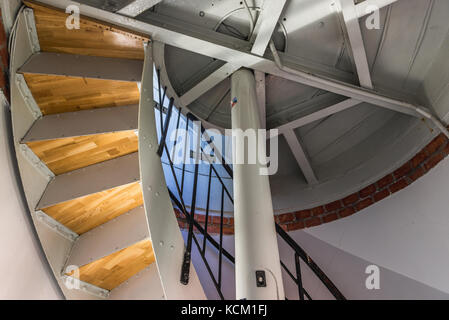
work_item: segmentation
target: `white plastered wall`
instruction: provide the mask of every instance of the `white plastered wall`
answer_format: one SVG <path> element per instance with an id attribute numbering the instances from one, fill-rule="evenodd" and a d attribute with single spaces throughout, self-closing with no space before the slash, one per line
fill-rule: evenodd
<path id="1" fill-rule="evenodd" d="M 449 199 L 448 195 L 449 185 L 449 159 L 446 159 L 426 175 L 407 188 L 385 200 L 374 205 L 348 218 L 306 230 L 307 233 L 345 252 L 383 267 L 449 294 L 449 276 L 447 271 L 449 264 Z"/>
<path id="2" fill-rule="evenodd" d="M 11 126 L 11 117 L 8 106 L 5 102 L 3 94 L 1 94 L 0 101 L 1 106 L 0 119 L 0 200 L 2 207 L 0 214 L 0 284 L 0 299 L 61 299 L 62 296 L 49 267 L 38 240 L 20 186 L 20 180 L 16 166 L 15 154 L 10 130 Z"/>

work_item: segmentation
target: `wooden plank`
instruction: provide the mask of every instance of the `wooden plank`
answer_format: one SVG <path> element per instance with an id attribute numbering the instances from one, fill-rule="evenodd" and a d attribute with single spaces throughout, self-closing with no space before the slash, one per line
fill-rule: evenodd
<path id="1" fill-rule="evenodd" d="M 93 109 L 96 108 L 111 107 L 138 104 L 140 95 L 137 83 L 133 82 L 129 82 L 71 77 L 33 74 L 24 74 L 25 79 L 29 88 L 32 93 L 35 100 L 44 115 Z"/>
<path id="2" fill-rule="evenodd" d="M 42 209 L 42 211 L 65 226 L 78 234 L 82 234 L 140 206 L 143 204 L 142 191 L 139 182 L 118 187 L 83 197 L 72 200 Z"/>
<path id="3" fill-rule="evenodd" d="M 122 58 L 143 60 L 144 55 L 143 44 L 148 38 L 105 23 L 83 17 L 80 20 L 80 29 L 68 29 L 66 26 L 66 19 L 70 15 L 62 11 L 49 8 L 35 3 L 31 1 L 25 1 L 26 5 L 34 9 L 36 24 L 40 45 L 42 51 L 67 53 L 85 55 Z"/>
<path id="4" fill-rule="evenodd" d="M 154 254 L 151 242 L 148 240 L 144 240 L 129 247 L 86 265 L 80 267 L 79 272 L 80 280 L 108 290 L 112 290 L 128 279 L 152 264 L 155 260 Z M 66 275 L 72 275 L 72 273 Z"/>
<path id="5" fill-rule="evenodd" d="M 52 172 L 58 175 L 94 164 L 113 159 L 138 151 L 138 138 L 134 131 L 126 131 L 86 136 L 65 138 L 50 140 L 32 142 L 26 143 L 30 148 L 48 167 Z"/>

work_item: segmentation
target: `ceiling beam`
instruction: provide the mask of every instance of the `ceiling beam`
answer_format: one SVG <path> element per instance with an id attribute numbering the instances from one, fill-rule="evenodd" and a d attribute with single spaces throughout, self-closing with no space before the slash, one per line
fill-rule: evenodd
<path id="1" fill-rule="evenodd" d="M 369 89 L 373 89 L 373 87 L 366 53 L 356 9 L 354 4 L 354 0 L 340 0 L 340 3 L 336 2 L 337 5 L 342 14 L 345 27 L 349 39 L 349 44 L 359 80 L 361 86 Z"/>
<path id="2" fill-rule="evenodd" d="M 317 184 L 318 180 L 314 172 L 307 155 L 304 150 L 299 141 L 295 133 L 292 129 L 288 129 L 282 132 L 292 152 L 308 183 L 312 185 Z"/>
<path id="3" fill-rule="evenodd" d="M 88 17 L 101 20 L 139 33 L 150 35 L 152 39 L 169 45 L 200 54 L 229 62 L 236 66 L 240 66 L 256 70 L 292 81 L 352 98 L 416 117 L 422 117 L 422 113 L 417 110 L 418 106 L 379 94 L 376 92 L 331 79 L 318 76 L 310 72 L 293 68 L 284 62 L 284 66 L 281 70 L 273 60 L 249 53 L 238 44 L 243 41 L 211 31 L 200 32 L 198 27 L 187 25 L 179 21 L 175 24 L 169 20 L 145 22 L 129 18 L 125 19 L 120 15 L 86 5 L 80 5 L 81 12 Z M 69 5 L 78 5 L 80 4 L 69 0 L 41 0 L 38 1 L 64 10 Z M 227 40 L 225 45 L 220 39 Z"/>
<path id="4" fill-rule="evenodd" d="M 240 68 L 240 66 L 236 66 L 230 63 L 227 63 L 212 73 L 204 79 L 183 95 L 180 98 L 181 103 L 185 106 L 187 106 L 193 102 L 217 85 L 222 81 L 231 75 Z"/>
<path id="5" fill-rule="evenodd" d="M 134 0 L 134 1 L 118 11 L 116 12 L 119 14 L 124 15 L 130 17 L 135 17 L 139 15 L 152 7 L 162 1 L 163 0 Z"/>
<path id="6" fill-rule="evenodd" d="M 240 66 L 234 66 L 229 63 L 227 63 L 211 73 L 188 91 L 182 95 L 181 100 L 183 105 L 186 106 L 196 100 L 219 83 L 227 78 L 234 72 L 240 68 Z M 289 56 L 280 52 L 279 54 L 282 60 L 288 64 L 295 66 L 295 68 L 300 68 L 306 64 L 312 64 L 313 73 L 316 73 L 342 81 L 354 81 L 354 77 L 352 73 L 345 72 L 337 69 L 333 69 L 325 65 L 310 61 L 305 61 L 296 57 Z M 193 79 L 189 79 L 190 82 Z"/>
<path id="7" fill-rule="evenodd" d="M 272 37 L 274 31 L 282 13 L 287 0 L 276 0 L 274 1 L 264 1 L 263 6 L 256 23 L 251 40 L 253 44 L 251 51 L 254 54 L 261 56 L 263 56 L 265 52 Z"/>
<path id="8" fill-rule="evenodd" d="M 282 133 L 289 130 L 293 130 L 297 128 L 301 127 L 314 122 L 332 115 L 343 111 L 358 105 L 362 102 L 354 99 L 348 99 L 344 101 L 331 106 L 312 113 L 310 114 L 278 127 L 279 133 Z"/>
<path id="9" fill-rule="evenodd" d="M 364 0 L 366 1 L 360 3 L 355 6 L 358 18 L 360 18 L 373 12 L 373 8 L 381 9 L 386 6 L 390 5 L 396 2 L 398 0 Z"/>

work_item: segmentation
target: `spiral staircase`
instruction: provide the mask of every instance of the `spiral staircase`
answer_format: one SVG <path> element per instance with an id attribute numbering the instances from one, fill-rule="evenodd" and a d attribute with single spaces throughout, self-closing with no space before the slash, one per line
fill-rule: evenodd
<path id="1" fill-rule="evenodd" d="M 196 275 L 195 266 L 203 263 L 220 299 L 226 299 L 222 292 L 222 263 L 234 264 L 235 258 L 222 245 L 226 219 L 232 219 L 233 209 L 232 167 L 226 163 L 180 166 L 173 163 L 175 143 L 166 138 L 183 127 L 192 132 L 209 128 L 224 129 L 230 127 L 230 118 L 224 107 L 231 99 L 227 77 L 241 67 L 204 56 L 191 57 L 173 44 L 184 40 L 173 38 L 172 46 L 158 41 L 158 30 L 150 38 L 127 10 L 137 10 L 143 19 L 147 16 L 157 28 L 175 29 L 173 19 L 167 16 L 163 19 L 155 15 L 149 2 L 138 8 L 95 8 L 86 16 L 81 17 L 79 29 L 66 26 L 71 13 L 36 1 L 24 1 L 10 39 L 11 107 L 16 154 L 29 209 L 45 254 L 66 299 L 205 299 L 204 276 Z M 372 86 L 367 79 L 355 79 L 350 66 L 353 53 L 341 51 L 338 71 L 315 63 L 323 82 L 296 73 L 320 89 L 331 76 L 354 86 L 342 89 L 335 83 L 331 93 L 310 91 L 307 86 L 285 81 L 296 76 L 278 65 L 283 80 L 256 71 L 256 80 L 285 92 L 298 91 L 311 98 L 291 112 L 275 104 L 266 116 L 268 128 L 281 128 L 280 151 L 289 155 L 281 163 L 282 169 L 270 181 L 279 196 L 275 202 L 275 213 L 280 214 L 332 201 L 370 184 L 433 139 L 441 128 L 437 118 L 426 110 L 385 96 L 389 91 L 383 88 L 380 97 L 357 88 L 357 80 L 365 88 Z M 299 299 L 313 299 L 301 283 L 301 265 L 309 267 L 336 299 L 344 299 L 343 294 L 281 226 L 277 225 L 278 236 L 293 250 L 295 273 L 281 262 L 287 276 L 297 285 Z M 220 19 L 214 28 L 217 43 L 236 35 L 229 22 L 239 26 L 239 35 L 248 32 L 244 7 L 239 5 L 239 9 Z M 294 50 L 293 42 L 287 38 L 284 24 L 280 21 L 273 35 L 272 47 L 273 61 L 259 60 L 259 67 L 273 73 L 277 53 L 289 64 L 288 44 Z M 342 119 L 329 117 L 338 111 L 360 122 L 341 134 L 341 143 L 323 151 L 334 137 L 318 137 L 319 130 L 335 127 Z M 381 158 L 373 153 L 387 135 L 395 137 L 382 152 L 389 156 L 377 164 L 363 154 Z M 210 264 L 206 252 L 206 245 L 213 249 L 217 266 Z M 286 100 L 273 90 L 267 97 L 273 101 Z M 372 143 L 370 152 L 360 144 L 365 139 Z M 213 220 L 218 227 L 218 237 L 211 233 Z M 247 8 L 263 14 L 262 6 Z M 305 144 L 315 158 L 307 159 Z M 301 199 L 288 190 L 303 191 Z M 93 18 L 100 12 L 105 12 L 102 21 Z M 195 246 L 198 253 L 193 262 L 191 254 Z M 409 93 L 396 91 L 397 99 Z M 186 67 L 184 59 L 191 59 L 193 64 Z M 361 126 L 367 133 L 358 138 Z M 199 129 L 192 123 L 202 119 Z M 246 43 L 234 39 L 240 47 Z M 195 75 L 186 81 L 186 73 Z M 359 112 L 351 110 L 360 104 Z M 350 151 L 356 156 L 348 160 Z M 370 102 L 384 108 L 372 107 Z"/>

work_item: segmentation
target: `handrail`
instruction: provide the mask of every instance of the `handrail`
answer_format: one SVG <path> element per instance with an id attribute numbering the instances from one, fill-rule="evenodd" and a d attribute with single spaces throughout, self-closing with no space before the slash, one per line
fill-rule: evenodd
<path id="1" fill-rule="evenodd" d="M 276 230 L 278 234 L 295 252 L 314 273 L 321 281 L 327 288 L 331 293 L 337 300 L 346 300 L 346 299 L 333 283 L 310 257 L 294 240 L 294 239 L 285 232 L 280 225 L 276 223 Z"/>
<path id="2" fill-rule="evenodd" d="M 161 130 L 161 138 L 158 153 L 161 158 L 165 150 L 168 160 L 169 166 L 175 182 L 177 196 L 167 186 L 170 197 L 174 203 L 182 213 L 188 224 L 188 230 L 187 241 L 181 273 L 181 283 L 188 284 L 189 280 L 189 272 L 191 261 L 191 256 L 192 244 L 195 244 L 218 293 L 221 299 L 225 300 L 221 290 L 222 286 L 222 256 L 226 257 L 230 262 L 235 264 L 235 259 L 228 251 L 223 248 L 223 228 L 224 206 L 225 193 L 233 205 L 234 202 L 232 196 L 215 167 L 213 163 L 209 161 L 209 177 L 206 210 L 206 218 L 204 224 L 204 228 L 195 218 L 196 198 L 198 183 L 198 178 L 199 164 L 196 160 L 192 193 L 191 212 L 187 210 L 183 198 L 185 171 L 185 160 L 182 171 L 181 184 L 179 183 L 169 151 L 166 144 L 166 139 L 172 113 L 173 103 L 173 98 L 171 98 L 164 125 L 162 120 L 163 104 L 166 90 L 164 90 L 164 97 L 159 99 Z M 298 293 L 300 301 L 306 299 L 312 300 L 312 298 L 303 286 L 301 273 L 300 258 L 306 264 L 337 300 L 347 300 L 344 296 L 333 283 L 310 257 L 286 231 L 280 225 L 275 224 L 277 234 L 285 241 L 294 252 L 296 277 L 292 273 L 284 263 L 280 261 L 282 267 L 298 287 Z M 220 231 L 218 243 L 208 232 L 210 199 L 211 189 L 212 171 L 220 183 L 221 189 Z M 206 247 L 208 242 L 217 250 L 219 255 L 218 272 L 218 279 L 216 278 L 206 257 Z M 200 120 L 191 113 L 187 113 L 186 118 L 186 134 L 185 141 L 187 141 L 189 122 L 199 121 L 200 125 L 201 134 L 204 134 L 205 130 Z M 222 156 L 221 164 L 229 176 L 233 179 L 233 171 Z M 200 152 L 208 158 L 199 142 L 197 145 L 196 157 L 198 158 Z M 195 228 L 203 237 L 202 247 L 195 234 L 194 230 Z M 176 125 L 176 133 L 179 130 L 181 111 L 178 109 L 178 117 Z M 158 82 L 159 87 L 158 90 L 161 94 L 160 78 Z M 184 161 L 188 151 L 184 150 Z M 160 74 L 159 69 L 157 73 L 159 78 Z M 174 146 L 176 149 L 177 142 Z"/>

